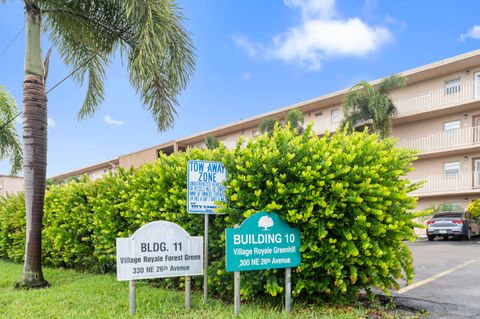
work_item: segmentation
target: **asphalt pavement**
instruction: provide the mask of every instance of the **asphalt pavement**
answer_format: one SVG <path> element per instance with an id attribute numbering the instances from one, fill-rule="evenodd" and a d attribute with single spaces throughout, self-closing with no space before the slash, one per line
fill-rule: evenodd
<path id="1" fill-rule="evenodd" d="M 405 283 L 401 284 L 402 289 L 392 293 L 397 304 L 408 307 L 425 309 L 431 315 L 427 318 L 444 319 L 450 318 L 455 319 L 480 319 L 480 238 L 474 237 L 471 241 L 466 241 L 455 239 L 444 240 L 440 239 L 430 242 L 425 239 L 420 239 L 416 242 L 408 244 L 412 251 L 416 275 L 414 280 L 408 287 Z"/>

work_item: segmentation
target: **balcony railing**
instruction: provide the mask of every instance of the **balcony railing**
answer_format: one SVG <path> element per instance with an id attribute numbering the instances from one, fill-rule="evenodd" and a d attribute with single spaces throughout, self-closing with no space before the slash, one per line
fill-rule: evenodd
<path id="1" fill-rule="evenodd" d="M 426 181 L 422 188 L 410 193 L 410 194 L 415 196 L 431 194 L 432 193 L 440 193 L 457 192 L 468 191 L 478 189 L 480 192 L 480 170 L 471 174 L 461 174 L 453 176 L 443 175 L 430 176 L 423 179 L 409 180 L 413 183 L 424 181 Z"/>
<path id="2" fill-rule="evenodd" d="M 443 87 L 431 90 L 428 91 L 416 96 L 396 98 L 393 101 L 398 111 L 398 115 L 405 115 L 443 108 L 449 105 L 468 101 L 475 99 L 474 81 L 466 80 L 459 86 L 458 92 L 449 92 Z"/>
<path id="3" fill-rule="evenodd" d="M 471 145 L 480 144 L 480 127 L 468 127 L 470 128 L 465 128 L 430 134 L 416 137 L 403 139 L 398 142 L 397 147 L 413 149 L 425 152 L 437 150 L 462 147 Z"/>
<path id="4" fill-rule="evenodd" d="M 341 119 L 343 119 L 343 115 L 341 115 L 340 118 L 339 122 L 333 124 L 330 116 L 324 119 L 320 119 L 320 120 L 314 122 L 313 130 L 318 134 L 323 134 L 327 130 L 332 133 L 333 132 L 337 129 L 340 123 Z"/>
<path id="5" fill-rule="evenodd" d="M 398 110 L 398 116 L 402 116 L 412 114 L 439 109 L 470 101 L 476 99 L 474 86 L 475 82 L 470 80 L 463 80 L 457 90 L 447 90 L 444 86 L 429 90 L 413 96 L 405 96 L 393 98 L 393 102 Z M 320 119 L 315 123 L 314 130 L 319 134 L 323 133 L 326 130 L 333 131 L 338 127 L 338 123 L 332 123 L 330 116 L 325 116 L 325 119 Z"/>

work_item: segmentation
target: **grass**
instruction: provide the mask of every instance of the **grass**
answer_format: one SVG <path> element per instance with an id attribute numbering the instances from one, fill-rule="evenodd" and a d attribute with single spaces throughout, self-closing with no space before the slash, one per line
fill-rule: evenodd
<path id="1" fill-rule="evenodd" d="M 85 273 L 80 273 L 70 270 L 53 269 L 45 268 L 43 273 L 52 286 L 46 289 L 36 290 L 13 290 L 14 281 L 20 277 L 22 270 L 22 265 L 12 263 L 0 260 L 0 318 L 80 318 L 205 318 L 233 318 L 233 305 L 217 300 L 211 300 L 204 306 L 202 300 L 202 295 L 199 291 L 192 294 L 192 308 L 188 313 L 184 308 L 184 294 L 180 291 L 171 291 L 153 287 L 145 282 L 137 283 L 137 316 L 129 316 L 128 301 L 128 282 L 118 282 L 114 275 L 100 275 Z M 279 309 L 265 303 L 246 303 L 241 306 L 241 318 L 337 318 L 341 319 L 376 318 L 408 318 L 404 313 L 351 307 L 329 306 L 302 306 L 294 305 L 292 313 L 288 316 Z"/>

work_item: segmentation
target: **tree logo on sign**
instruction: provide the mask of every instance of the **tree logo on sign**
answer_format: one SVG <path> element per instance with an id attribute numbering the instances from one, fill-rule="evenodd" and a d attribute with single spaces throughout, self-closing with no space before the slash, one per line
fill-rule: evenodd
<path id="1" fill-rule="evenodd" d="M 272 227 L 274 224 L 273 219 L 271 217 L 267 216 L 262 216 L 258 221 L 258 226 L 264 228 L 264 230 L 268 230 L 268 228 Z"/>

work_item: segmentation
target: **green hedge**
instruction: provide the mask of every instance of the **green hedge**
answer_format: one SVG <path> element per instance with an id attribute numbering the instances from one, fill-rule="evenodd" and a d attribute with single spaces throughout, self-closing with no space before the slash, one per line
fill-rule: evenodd
<path id="1" fill-rule="evenodd" d="M 361 290 L 374 286 L 382 288 L 394 286 L 398 278 L 412 279 L 413 272 L 410 252 L 402 240 L 413 239 L 414 214 L 408 213 L 415 207 L 415 198 L 406 195 L 413 188 L 404 177 L 410 169 L 414 156 L 412 152 L 394 147 L 395 141 L 364 133 L 347 134 L 342 132 L 318 138 L 309 128 L 299 136 L 296 130 L 277 127 L 272 136 L 263 135 L 244 143 L 240 141 L 235 149 L 230 151 L 222 147 L 212 150 L 191 149 L 186 152 L 161 157 L 153 164 L 148 164 L 137 170 L 121 170 L 94 181 L 84 179 L 49 188 L 46 196 L 43 238 L 44 262 L 49 265 L 96 271 L 113 271 L 115 263 L 115 238 L 128 236 L 145 223 L 156 220 L 168 220 L 179 224 L 192 235 L 203 235 L 203 216 L 186 213 L 186 166 L 189 159 L 222 160 L 228 169 L 227 193 L 228 205 L 222 208 L 224 215 L 211 217 L 210 240 L 210 291 L 220 296 L 231 296 L 233 275 L 225 272 L 224 255 L 224 229 L 242 221 L 256 211 L 275 211 L 294 227 L 300 228 L 302 235 L 302 264 L 293 271 L 294 295 L 315 298 L 351 298 Z M 2 199 L 0 210 L 0 256 L 18 261 L 23 257 L 24 234 L 23 197 L 19 195 Z M 283 292 L 283 270 L 242 272 L 242 299 L 250 299 L 263 294 L 278 296 Z"/>
<path id="2" fill-rule="evenodd" d="M 474 218 L 480 219 L 480 199 L 478 199 L 471 203 L 470 203 L 467 209 L 471 214 Z"/>

